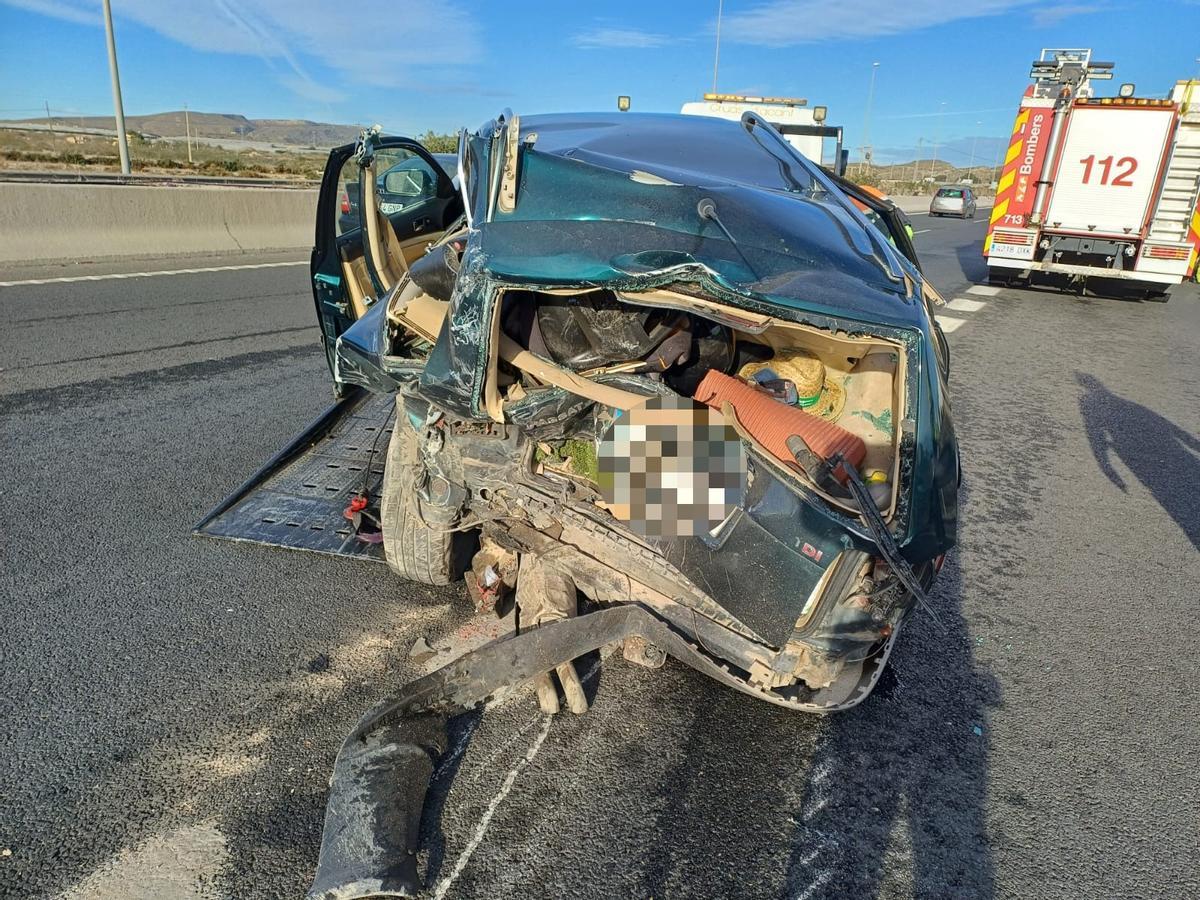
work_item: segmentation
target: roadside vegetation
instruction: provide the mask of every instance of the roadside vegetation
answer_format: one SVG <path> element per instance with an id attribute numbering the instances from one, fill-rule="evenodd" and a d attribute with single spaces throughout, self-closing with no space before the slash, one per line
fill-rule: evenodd
<path id="1" fill-rule="evenodd" d="M 133 131 L 129 135 L 130 164 L 134 172 L 150 174 L 285 179 L 315 181 L 321 178 L 328 149 L 297 146 L 278 149 L 232 149 L 194 142 L 189 163 L 186 141 L 179 139 L 146 138 Z M 0 169 L 31 171 L 77 171 L 120 172 L 116 138 L 100 135 L 0 129 Z M 933 193 L 940 184 L 973 183 L 979 196 L 990 196 L 993 171 L 990 167 L 958 168 L 939 161 L 925 160 L 893 166 L 867 166 L 857 162 L 848 167 L 847 176 L 857 183 L 876 187 L 894 196 L 921 196 Z M 417 138 L 431 153 L 454 153 L 457 148 L 458 135 L 428 130 Z"/>
<path id="2" fill-rule="evenodd" d="M 147 139 L 132 131 L 129 136 L 130 167 L 136 173 L 308 180 L 320 180 L 328 150 L 314 147 L 294 147 L 274 150 L 258 149 L 234 150 L 208 144 L 193 143 L 190 163 L 186 141 L 179 139 Z M 120 172 L 116 138 L 101 135 L 52 133 L 3 129 L 0 133 L 0 169 L 28 171 L 77 171 Z M 418 139 L 432 152 L 454 152 L 457 146 L 457 135 L 427 132 Z"/>
<path id="3" fill-rule="evenodd" d="M 300 148 L 273 151 L 259 150 L 230 150 L 206 144 L 192 144 L 192 162 L 188 161 L 187 145 L 183 141 L 147 140 L 132 132 L 129 137 L 130 167 L 138 173 L 243 177 L 286 178 L 301 180 L 319 179 L 322 171 L 326 153 L 313 149 Z M 36 131 L 5 130 L 0 130 L 0 167 L 9 170 L 42 171 L 121 171 L 116 139 L 100 135 L 78 134 L 52 134 Z"/>
<path id="4" fill-rule="evenodd" d="M 925 159 L 896 165 L 884 166 L 853 163 L 847 166 L 846 178 L 858 184 L 875 187 L 893 196 L 920 196 L 931 195 L 941 186 L 947 184 L 973 184 L 976 195 L 982 197 L 990 197 L 995 193 L 992 180 L 994 172 L 991 166 L 958 167 L 939 161 Z"/>

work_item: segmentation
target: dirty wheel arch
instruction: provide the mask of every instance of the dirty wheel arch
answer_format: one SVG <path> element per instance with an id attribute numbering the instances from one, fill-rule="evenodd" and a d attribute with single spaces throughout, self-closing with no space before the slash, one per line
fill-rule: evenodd
<path id="1" fill-rule="evenodd" d="M 393 431 L 388 448 L 381 490 L 381 526 L 387 563 L 395 573 L 408 580 L 435 586 L 448 585 L 460 579 L 471 557 L 474 534 L 431 529 L 419 515 L 414 484 L 418 468 L 418 437 L 408 422 L 402 397 L 397 396 Z"/>

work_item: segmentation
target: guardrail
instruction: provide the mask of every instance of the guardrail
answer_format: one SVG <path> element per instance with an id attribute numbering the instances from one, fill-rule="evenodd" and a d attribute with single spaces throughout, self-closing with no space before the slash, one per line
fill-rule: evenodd
<path id="1" fill-rule="evenodd" d="M 319 187 L 320 182 L 316 180 L 226 177 L 218 176 L 192 176 L 146 173 L 126 175 L 111 172 L 33 171 L 0 171 L 0 182 L 52 184 L 171 186 L 178 187 L 201 186 L 270 188 L 311 190 Z"/>

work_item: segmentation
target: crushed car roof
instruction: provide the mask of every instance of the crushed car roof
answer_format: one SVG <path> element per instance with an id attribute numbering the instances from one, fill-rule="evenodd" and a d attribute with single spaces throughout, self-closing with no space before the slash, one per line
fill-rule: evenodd
<path id="1" fill-rule="evenodd" d="M 645 289 L 657 283 L 713 280 L 739 294 L 766 304 L 903 327 L 921 326 L 922 318 L 905 282 L 921 278 L 817 168 L 767 129 L 712 118 L 653 114 L 561 114 L 524 117 L 519 125 L 523 149 L 516 206 L 512 212 L 496 212 L 488 223 L 477 214 L 484 271 L 499 281 L 528 284 L 594 285 L 629 290 Z M 474 139 L 477 165 L 489 151 L 489 125 Z M 719 222 L 701 215 L 697 205 L 708 199 Z"/>

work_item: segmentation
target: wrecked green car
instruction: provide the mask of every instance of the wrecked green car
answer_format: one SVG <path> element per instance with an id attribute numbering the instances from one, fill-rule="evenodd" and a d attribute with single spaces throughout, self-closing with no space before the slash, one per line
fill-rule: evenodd
<path id="1" fill-rule="evenodd" d="M 445 720 L 503 687 L 532 681 L 543 709 L 586 711 L 587 699 L 571 661 L 604 645 L 619 645 L 630 660 L 655 667 L 668 655 L 749 696 L 814 714 L 846 709 L 870 694 L 909 614 L 920 607 L 936 618 L 927 593 L 956 532 L 959 459 L 947 394 L 948 354 L 931 312 L 939 296 L 925 281 L 897 209 L 799 156 L 770 126 L 748 113 L 741 122 L 668 115 L 549 115 L 520 119 L 508 113 L 461 137 L 455 173 L 446 172 L 417 142 L 370 133 L 331 154 L 322 186 L 312 264 L 314 296 L 339 403 L 200 524 L 204 534 L 383 559 L 402 578 L 438 585 L 463 579 L 479 612 L 515 617 L 512 632 L 414 683 L 364 718 L 338 754 L 313 897 L 408 896 L 421 889 L 415 857 L 424 792 L 446 740 Z M 614 500 L 603 460 L 613 458 L 614 432 L 655 408 L 694 410 L 725 427 L 741 461 L 718 518 L 694 527 L 647 527 L 647 512 Z M 853 201 L 877 214 L 871 225 Z"/>

